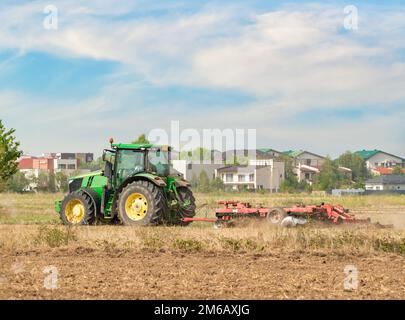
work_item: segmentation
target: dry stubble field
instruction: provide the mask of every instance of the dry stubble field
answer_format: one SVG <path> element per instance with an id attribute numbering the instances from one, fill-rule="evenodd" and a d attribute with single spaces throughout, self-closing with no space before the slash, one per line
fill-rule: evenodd
<path id="1" fill-rule="evenodd" d="M 395 229 L 379 229 L 372 227 L 336 227 L 310 226 L 294 229 L 284 229 L 273 227 L 263 222 L 242 222 L 233 228 L 214 230 L 210 224 L 196 223 L 186 228 L 163 227 L 134 228 L 118 226 L 98 226 L 67 228 L 60 225 L 58 218 L 53 212 L 53 200 L 61 198 L 61 194 L 51 195 L 44 194 L 26 195 L 0 194 L 0 299 L 261 299 L 405 299 L 405 196 L 378 196 L 335 198 L 295 195 L 235 194 L 196 194 L 199 209 L 198 216 L 212 216 L 218 199 L 239 199 L 271 206 L 278 206 L 301 203 L 339 202 L 361 217 L 371 217 L 373 222 L 394 223 Z M 358 273 L 358 290 L 345 290 L 343 283 L 347 276 L 343 270 L 348 265 L 356 266 Z M 49 284 L 49 274 L 43 272 L 48 265 L 56 267 L 57 274 L 56 289 L 52 290 L 44 288 L 44 284 Z"/>

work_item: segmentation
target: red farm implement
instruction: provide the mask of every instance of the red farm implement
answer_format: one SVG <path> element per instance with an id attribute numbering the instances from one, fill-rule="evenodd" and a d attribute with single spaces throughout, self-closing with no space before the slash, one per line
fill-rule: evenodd
<path id="1" fill-rule="evenodd" d="M 358 223 L 369 224 L 371 219 L 360 219 L 349 213 L 349 210 L 339 205 L 324 204 L 318 205 L 297 205 L 289 207 L 267 208 L 260 205 L 252 206 L 249 202 L 231 201 L 218 201 L 219 206 L 215 211 L 215 218 L 184 218 L 183 222 L 199 221 L 214 222 L 217 227 L 230 222 L 235 219 L 248 218 L 267 219 L 270 223 L 288 227 L 295 226 L 298 224 L 304 224 L 310 221 L 316 221 L 338 225 L 339 224 L 351 224 Z"/>

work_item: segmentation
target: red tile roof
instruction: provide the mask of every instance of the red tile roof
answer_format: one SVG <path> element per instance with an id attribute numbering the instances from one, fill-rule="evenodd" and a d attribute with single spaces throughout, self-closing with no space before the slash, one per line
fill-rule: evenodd
<path id="1" fill-rule="evenodd" d="M 377 167 L 372 169 L 374 170 L 373 171 L 381 175 L 388 175 L 392 174 L 393 170 L 393 168 Z M 405 169 L 402 169 L 402 171 L 405 175 Z"/>

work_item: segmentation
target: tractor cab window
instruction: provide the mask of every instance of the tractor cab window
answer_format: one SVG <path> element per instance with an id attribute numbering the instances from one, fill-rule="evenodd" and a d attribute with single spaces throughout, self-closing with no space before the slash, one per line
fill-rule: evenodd
<path id="1" fill-rule="evenodd" d="M 155 150 L 150 150 L 148 153 L 148 160 L 150 171 L 154 172 L 159 176 L 168 176 L 169 174 L 170 169 L 169 160 L 169 152 L 167 151 L 162 151 L 159 149 Z"/>
<path id="2" fill-rule="evenodd" d="M 122 182 L 127 178 L 137 173 L 145 171 L 144 168 L 144 153 L 134 150 L 120 150 L 117 155 L 117 168 L 116 166 L 117 178 Z"/>

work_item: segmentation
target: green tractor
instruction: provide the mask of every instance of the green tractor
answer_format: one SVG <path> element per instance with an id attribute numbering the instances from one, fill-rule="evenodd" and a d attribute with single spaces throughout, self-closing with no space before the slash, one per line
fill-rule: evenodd
<path id="1" fill-rule="evenodd" d="M 69 179 L 69 192 L 63 200 L 55 202 L 55 209 L 64 224 L 71 225 L 85 225 L 100 222 L 105 223 L 112 222 L 127 225 L 188 225 L 181 219 L 187 217 L 194 217 L 196 208 L 195 200 L 188 182 L 177 175 L 170 175 L 170 147 L 150 144 L 114 144 L 110 138 L 111 149 L 104 149 L 102 158 L 105 164 L 104 170 L 77 176 Z"/>

